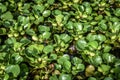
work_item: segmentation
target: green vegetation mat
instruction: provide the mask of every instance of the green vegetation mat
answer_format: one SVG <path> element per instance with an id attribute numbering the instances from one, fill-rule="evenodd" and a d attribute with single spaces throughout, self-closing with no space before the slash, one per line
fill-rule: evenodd
<path id="1" fill-rule="evenodd" d="M 0 80 L 120 80 L 120 0 L 0 0 Z"/>

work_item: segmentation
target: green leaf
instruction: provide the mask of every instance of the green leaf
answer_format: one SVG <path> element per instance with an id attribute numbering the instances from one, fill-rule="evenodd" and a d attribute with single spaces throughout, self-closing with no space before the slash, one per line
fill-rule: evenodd
<path id="1" fill-rule="evenodd" d="M 81 39 L 82 40 L 78 40 L 76 44 L 77 51 L 78 50 L 80 51 L 83 50 L 87 47 L 87 42 L 85 40 Z"/>
<path id="2" fill-rule="evenodd" d="M 50 27 L 44 26 L 40 26 L 42 25 L 38 26 L 38 29 L 40 33 L 47 32 L 51 31 L 50 30 Z"/>
<path id="3" fill-rule="evenodd" d="M 57 76 L 55 75 L 51 76 L 50 75 L 50 80 L 58 80 Z"/>
<path id="4" fill-rule="evenodd" d="M 71 68 L 71 62 L 69 61 L 64 61 L 63 64 L 63 68 L 66 72 L 70 72 Z"/>
<path id="5" fill-rule="evenodd" d="M 62 14 L 62 11 L 58 9 L 56 10 L 54 10 L 54 15 L 58 15 Z"/>
<path id="6" fill-rule="evenodd" d="M 38 53 L 39 55 L 42 51 L 44 47 L 43 45 L 35 44 L 31 44 L 33 45 L 28 45 L 30 46 L 26 48 L 26 52 L 27 56 L 32 57 L 32 56 L 37 57 L 38 57 Z"/>
<path id="7" fill-rule="evenodd" d="M 110 66 L 103 64 L 102 65 L 101 64 L 99 68 L 98 66 L 98 71 L 103 73 L 103 75 L 105 75 L 109 73 L 110 67 Z"/>
<path id="8" fill-rule="evenodd" d="M 6 29 L 4 28 L 0 28 L 0 35 L 5 35 L 6 33 Z"/>
<path id="9" fill-rule="evenodd" d="M 23 9 L 27 9 L 26 10 L 30 8 L 31 5 L 29 3 L 25 3 L 23 7 Z"/>
<path id="10" fill-rule="evenodd" d="M 30 25 L 29 18 L 30 17 L 20 16 L 22 15 L 18 16 L 18 21 L 22 27 L 23 25 L 25 30 L 29 25 Z"/>
<path id="11" fill-rule="evenodd" d="M 86 8 L 82 5 L 79 5 L 79 9 L 82 13 L 85 9 Z"/>
<path id="12" fill-rule="evenodd" d="M 42 2 L 42 0 L 34 0 L 34 2 L 38 4 Z"/>
<path id="13" fill-rule="evenodd" d="M 8 20 L 13 19 L 13 16 L 11 12 L 9 11 L 7 12 L 2 15 L 1 16 L 2 19 Z"/>
<path id="14" fill-rule="evenodd" d="M 95 18 L 95 20 L 97 20 L 101 21 L 100 24 L 105 24 L 103 23 L 105 22 L 101 23 L 103 18 L 103 15 L 97 15 Z M 99 23 L 98 22 L 98 24 L 99 24 Z"/>
<path id="15" fill-rule="evenodd" d="M 4 60 L 4 59 L 7 54 L 6 52 L 1 52 L 0 55 L 0 60 Z"/>
<path id="16" fill-rule="evenodd" d="M 42 22 L 44 21 L 44 17 L 42 16 L 41 16 L 35 20 L 34 23 L 37 25 Z"/>
<path id="17" fill-rule="evenodd" d="M 61 23 L 64 16 L 60 14 L 56 16 L 55 17 L 55 18 L 58 24 L 60 24 Z"/>
<path id="18" fill-rule="evenodd" d="M 23 63 L 22 64 L 21 62 L 20 67 L 21 70 L 19 75 L 23 78 L 23 77 L 27 76 L 29 70 L 27 64 Z"/>
<path id="19" fill-rule="evenodd" d="M 39 53 L 37 49 L 33 47 L 32 49 L 32 47 L 28 47 L 26 50 L 26 55 L 29 57 L 38 57 L 38 56 Z"/>
<path id="20" fill-rule="evenodd" d="M 77 57 L 73 57 L 72 60 L 72 64 L 77 65 L 83 62 L 82 61 L 81 59 Z"/>
<path id="21" fill-rule="evenodd" d="M 97 40 L 101 41 L 102 42 L 106 40 L 106 37 L 104 35 L 100 34 L 98 35 L 97 36 Z"/>
<path id="22" fill-rule="evenodd" d="M 43 12 L 43 16 L 46 17 L 50 16 L 51 12 L 50 10 L 46 10 Z"/>
<path id="23" fill-rule="evenodd" d="M 45 32 L 41 35 L 44 37 L 41 38 L 45 39 L 49 39 L 51 35 L 51 33 L 49 32 Z"/>
<path id="24" fill-rule="evenodd" d="M 15 44 L 14 42 L 14 47 L 12 48 L 16 51 L 20 51 L 22 44 L 23 43 L 16 42 Z"/>
<path id="25" fill-rule="evenodd" d="M 98 80 L 94 77 L 89 77 L 88 80 Z"/>
<path id="26" fill-rule="evenodd" d="M 60 80 L 72 80 L 72 79 L 71 75 L 67 74 L 60 74 L 59 79 Z"/>
<path id="27" fill-rule="evenodd" d="M 104 52 L 108 52 L 113 48 L 109 45 L 105 45 L 107 44 L 103 45 L 104 49 Z"/>
<path id="28" fill-rule="evenodd" d="M 61 40 L 62 40 L 66 43 L 70 41 L 71 37 L 67 34 L 61 34 L 60 36 Z"/>
<path id="29" fill-rule="evenodd" d="M 55 42 L 58 44 L 61 42 L 60 36 L 57 34 L 55 34 L 54 37 Z"/>
<path id="30" fill-rule="evenodd" d="M 55 54 L 50 54 L 50 59 L 55 60 L 57 59 L 57 55 Z"/>
<path id="31" fill-rule="evenodd" d="M 22 62 L 23 61 L 23 57 L 20 56 L 19 53 L 13 53 L 15 54 L 11 54 L 13 55 L 11 56 L 13 60 L 14 58 L 13 62 L 14 60 L 14 63 L 18 64 Z"/>
<path id="32" fill-rule="evenodd" d="M 55 1 L 56 0 L 47 0 L 47 3 L 52 5 Z"/>
<path id="33" fill-rule="evenodd" d="M 70 56 L 66 54 L 64 55 L 58 59 L 57 60 L 58 63 L 62 65 L 65 63 L 63 62 L 70 60 Z"/>
<path id="34" fill-rule="evenodd" d="M 7 9 L 7 7 L 1 3 L 0 4 L 0 9 L 2 12 L 2 13 L 6 11 Z"/>
<path id="35" fill-rule="evenodd" d="M 31 41 L 30 40 L 26 38 L 22 38 L 20 41 L 21 44 L 22 42 L 23 46 L 24 46 L 28 45 Z"/>
<path id="36" fill-rule="evenodd" d="M 9 45 L 16 43 L 16 39 L 13 37 L 9 38 L 4 42 Z"/>
<path id="37" fill-rule="evenodd" d="M 41 14 L 44 10 L 45 8 L 45 6 L 43 5 L 35 5 L 31 8 L 33 8 L 33 10 L 38 11 L 40 11 Z"/>
<path id="38" fill-rule="evenodd" d="M 116 11 L 115 9 L 114 13 L 118 18 L 120 15 L 120 8 L 116 8 Z"/>
<path id="39" fill-rule="evenodd" d="M 3 80 L 9 80 L 9 76 L 10 75 L 6 74 L 5 73 L 4 78 Z"/>
<path id="40" fill-rule="evenodd" d="M 97 49 L 98 47 L 98 42 L 96 41 L 92 41 L 87 44 L 90 45 L 92 48 Z"/>
<path id="41" fill-rule="evenodd" d="M 93 57 L 93 64 L 97 66 L 98 65 L 102 64 L 103 61 L 102 60 L 101 56 L 97 56 L 97 55 Z"/>
<path id="42" fill-rule="evenodd" d="M 78 64 L 75 66 L 78 71 L 81 72 L 85 70 L 85 68 L 84 64 Z"/>
<path id="43" fill-rule="evenodd" d="M 66 24 L 66 28 L 69 29 L 73 29 L 73 23 L 74 22 L 70 21 Z"/>
<path id="44" fill-rule="evenodd" d="M 65 55 L 61 56 L 67 60 L 70 60 L 70 56 L 68 54 L 63 54 Z"/>
<path id="45" fill-rule="evenodd" d="M 52 52 L 53 50 L 53 46 L 52 45 L 48 45 L 44 47 L 43 52 L 47 54 Z"/>
<path id="46" fill-rule="evenodd" d="M 92 12 L 92 8 L 89 6 L 90 7 L 86 7 L 85 11 L 87 14 L 91 14 Z"/>
<path id="47" fill-rule="evenodd" d="M 35 31 L 32 29 L 27 29 L 26 32 L 26 34 L 31 35 L 29 36 L 35 35 Z"/>
<path id="48" fill-rule="evenodd" d="M 113 80 L 113 78 L 111 77 L 105 77 L 104 80 Z"/>
<path id="49" fill-rule="evenodd" d="M 74 23 L 75 31 L 80 31 L 84 28 L 83 27 L 82 23 L 76 23 L 78 22 Z"/>
<path id="50" fill-rule="evenodd" d="M 100 20 L 102 21 L 97 24 L 100 26 L 100 29 L 105 30 L 103 31 L 107 30 L 108 27 L 106 23 L 105 24 L 106 20 Z"/>
<path id="51" fill-rule="evenodd" d="M 82 25 L 84 25 L 83 31 L 86 32 L 93 30 L 92 29 L 91 25 L 90 25 L 87 23 Z"/>
<path id="52" fill-rule="evenodd" d="M 103 56 L 103 60 L 108 63 L 111 63 L 115 61 L 115 56 L 112 55 L 108 53 L 104 53 Z"/>
<path id="53" fill-rule="evenodd" d="M 98 36 L 91 33 L 89 33 L 86 38 L 87 40 L 91 42 L 92 41 L 96 40 L 97 37 Z"/>
<path id="54" fill-rule="evenodd" d="M 115 33 L 120 31 L 120 22 L 114 22 L 114 23 L 111 30 L 113 30 L 111 31 Z"/>
<path id="55" fill-rule="evenodd" d="M 63 67 L 59 64 L 56 64 L 55 62 L 55 69 L 57 70 L 61 70 L 62 68 Z"/>
<path id="56" fill-rule="evenodd" d="M 7 74 L 8 73 L 12 73 L 14 77 L 17 77 L 18 76 L 20 72 L 20 68 L 19 65 L 8 65 L 5 70 Z"/>

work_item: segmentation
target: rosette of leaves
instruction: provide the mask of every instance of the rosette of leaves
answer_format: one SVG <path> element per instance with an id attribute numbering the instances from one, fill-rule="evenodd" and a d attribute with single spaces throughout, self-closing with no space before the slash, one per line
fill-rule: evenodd
<path id="1" fill-rule="evenodd" d="M 58 0 L 37 0 L 31 1 L 23 0 L 17 1 L 19 0 L 0 0 L 0 54 L 1 52 L 0 59 L 0 78 L 7 80 L 20 79 L 25 79 L 29 78 L 39 80 L 39 79 L 62 80 L 70 80 L 77 79 L 82 80 L 80 79 L 97 80 L 101 79 L 104 80 L 114 80 L 120 79 L 119 59 L 120 39 L 120 21 L 119 17 L 120 17 L 120 0 L 111 0 L 107 1 L 103 0 Z M 73 54 L 69 53 L 69 49 L 71 45 L 75 47 Z M 52 68 L 48 67 L 52 64 Z"/>
<path id="2" fill-rule="evenodd" d="M 58 52 L 61 51 L 64 52 L 69 46 L 70 41 L 71 43 L 71 37 L 67 34 L 60 34 L 62 35 L 55 34 L 54 37 L 55 42 L 54 46 L 57 47 L 54 49 Z"/>

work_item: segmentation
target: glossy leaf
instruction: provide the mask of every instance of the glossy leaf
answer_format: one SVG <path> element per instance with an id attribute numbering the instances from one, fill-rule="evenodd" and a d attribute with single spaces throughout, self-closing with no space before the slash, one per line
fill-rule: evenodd
<path id="1" fill-rule="evenodd" d="M 44 11 L 45 7 L 44 5 L 34 5 L 33 8 L 34 10 L 38 10 L 42 13 Z"/>
<path id="2" fill-rule="evenodd" d="M 55 54 L 50 54 L 50 59 L 55 60 L 57 59 L 57 55 Z"/>
<path id="3" fill-rule="evenodd" d="M 58 24 L 60 24 L 61 23 L 64 16 L 62 15 L 58 15 L 55 17 Z"/>
<path id="4" fill-rule="evenodd" d="M 62 74 L 59 76 L 59 80 L 72 80 L 71 76 L 68 74 Z"/>
<path id="5" fill-rule="evenodd" d="M 84 40 L 78 40 L 76 44 L 76 48 L 80 51 L 85 49 L 86 46 L 87 48 L 87 42 Z"/>
<path id="6" fill-rule="evenodd" d="M 69 42 L 71 38 L 68 34 L 61 34 L 60 37 L 65 43 Z"/>
<path id="7" fill-rule="evenodd" d="M 8 20 L 13 19 L 13 17 L 12 13 L 8 11 L 9 12 L 7 12 L 2 15 L 1 16 L 2 19 Z"/>
<path id="8" fill-rule="evenodd" d="M 80 71 L 80 72 L 84 71 L 85 67 L 84 64 L 77 64 L 76 69 Z"/>
<path id="9" fill-rule="evenodd" d="M 23 57 L 20 56 L 19 53 L 15 53 L 13 54 L 12 55 L 12 59 L 14 59 L 14 62 L 18 64 L 22 62 L 23 61 Z"/>
<path id="10" fill-rule="evenodd" d="M 43 12 L 43 16 L 46 17 L 50 16 L 51 12 L 50 10 L 46 10 Z"/>
<path id="11" fill-rule="evenodd" d="M 108 53 L 104 53 L 103 56 L 103 60 L 108 63 L 111 63 L 115 61 L 115 56 L 112 55 Z"/>
<path id="12" fill-rule="evenodd" d="M 73 29 L 73 23 L 74 22 L 70 21 L 66 24 L 66 28 L 69 29 Z"/>
<path id="13" fill-rule="evenodd" d="M 32 35 L 30 36 L 35 35 L 35 33 L 33 29 L 28 29 L 27 31 L 26 29 L 26 34 L 30 35 Z"/>
<path id="14" fill-rule="evenodd" d="M 48 45 L 44 47 L 43 52 L 47 54 L 52 52 L 54 47 L 52 45 Z"/>
<path id="15" fill-rule="evenodd" d="M 9 45 L 10 45 L 15 43 L 16 41 L 17 40 L 13 37 L 9 38 L 4 42 Z"/>
<path id="16" fill-rule="evenodd" d="M 50 28 L 46 26 L 38 26 L 38 29 L 40 33 L 42 33 L 46 31 L 46 32 L 50 31 Z"/>
<path id="17" fill-rule="evenodd" d="M 98 80 L 94 77 L 89 77 L 88 80 Z"/>
<path id="18" fill-rule="evenodd" d="M 72 64 L 76 65 L 82 63 L 82 60 L 79 58 L 75 57 L 73 58 L 72 59 Z"/>
<path id="19" fill-rule="evenodd" d="M 64 64 L 64 62 L 69 60 L 70 59 L 69 55 L 64 55 L 58 59 L 57 62 L 62 65 Z"/>
<path id="20" fill-rule="evenodd" d="M 57 76 L 55 75 L 54 75 L 50 77 L 50 80 L 58 80 Z"/>
<path id="21" fill-rule="evenodd" d="M 19 65 L 11 65 L 7 66 L 5 70 L 7 74 L 8 73 L 12 73 L 14 77 L 17 77 L 18 76 L 20 72 L 20 69 Z"/>
<path id="22" fill-rule="evenodd" d="M 96 40 L 97 37 L 98 36 L 91 33 L 89 33 L 86 38 L 88 41 L 92 41 Z"/>
<path id="23" fill-rule="evenodd" d="M 90 45 L 92 48 L 97 49 L 98 47 L 98 42 L 96 41 L 92 41 L 87 44 Z"/>
<path id="24" fill-rule="evenodd" d="M 42 34 L 44 40 L 45 39 L 49 39 L 51 35 L 51 33 L 49 32 L 45 32 Z"/>
<path id="25" fill-rule="evenodd" d="M 63 62 L 63 68 L 66 72 L 70 72 L 71 68 L 71 62 L 70 61 L 67 61 Z"/>
<path id="26" fill-rule="evenodd" d="M 102 60 L 101 56 L 94 56 L 93 59 L 93 64 L 97 66 L 98 65 L 102 64 L 103 61 Z"/>
<path id="27" fill-rule="evenodd" d="M 27 47 L 26 52 L 28 56 L 33 57 L 31 56 L 38 57 L 38 53 L 39 55 L 40 51 L 41 53 L 44 47 L 43 45 L 33 44 L 34 45 L 29 45 L 29 47 Z"/>
<path id="28" fill-rule="evenodd" d="M 85 10 L 87 14 L 91 14 L 92 13 L 92 9 L 90 6 L 88 8 L 87 6 Z"/>
<path id="29" fill-rule="evenodd" d="M 117 16 L 120 16 L 120 8 L 116 8 L 115 12 L 113 13 Z"/>
<path id="30" fill-rule="evenodd" d="M 20 41 L 23 45 L 24 46 L 28 45 L 31 41 L 30 40 L 26 38 L 22 38 Z"/>
<path id="31" fill-rule="evenodd" d="M 101 42 L 106 40 L 106 37 L 104 35 L 100 34 L 98 35 L 97 36 L 97 40 L 101 41 Z"/>
<path id="32" fill-rule="evenodd" d="M 111 77 L 105 77 L 104 80 L 113 80 L 113 78 Z"/>
<path id="33" fill-rule="evenodd" d="M 98 66 L 98 71 L 102 72 L 104 75 L 108 74 L 110 69 L 110 66 L 102 64 L 99 68 Z"/>
<path id="34" fill-rule="evenodd" d="M 108 52 L 113 48 L 111 46 L 107 45 L 103 45 L 104 49 L 104 52 Z"/>
<path id="35" fill-rule="evenodd" d="M 84 28 L 83 27 L 82 23 L 74 23 L 75 31 L 80 31 Z"/>

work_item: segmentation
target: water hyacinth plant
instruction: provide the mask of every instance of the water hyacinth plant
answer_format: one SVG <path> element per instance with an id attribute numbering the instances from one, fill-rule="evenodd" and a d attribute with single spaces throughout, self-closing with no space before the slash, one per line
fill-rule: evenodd
<path id="1" fill-rule="evenodd" d="M 26 0 L 0 0 L 0 79 L 3 80 L 119 80 L 120 78 L 120 21 L 120 0 L 62 0 L 30 0 L 32 1 Z"/>

